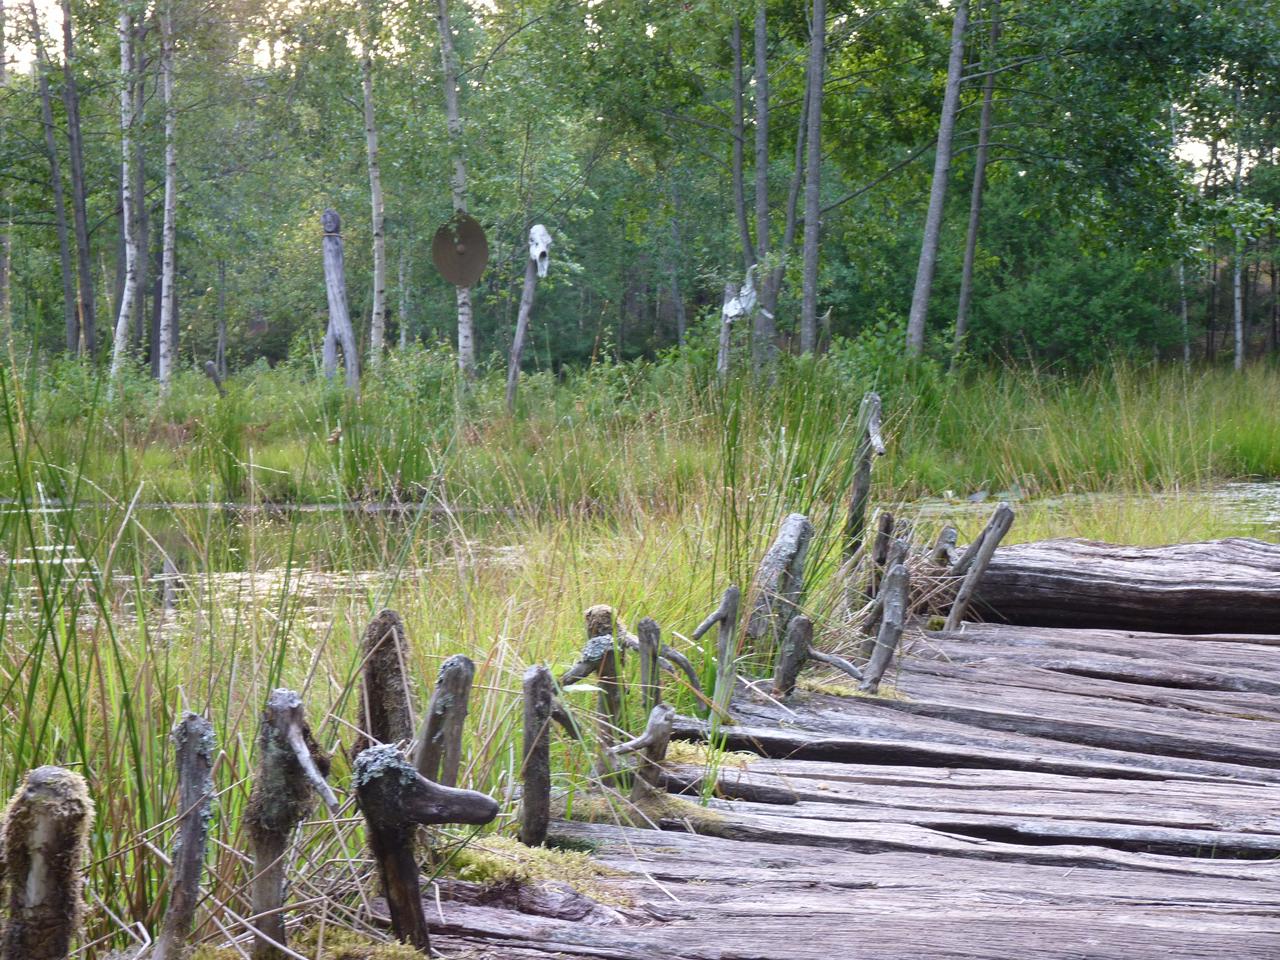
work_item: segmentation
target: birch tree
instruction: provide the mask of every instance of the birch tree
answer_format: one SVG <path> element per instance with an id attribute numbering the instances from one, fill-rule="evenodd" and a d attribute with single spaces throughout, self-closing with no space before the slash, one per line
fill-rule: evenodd
<path id="1" fill-rule="evenodd" d="M 452 155 L 453 171 L 451 182 L 452 200 L 455 213 L 467 213 L 467 174 L 462 135 L 462 122 L 459 104 L 459 89 L 458 68 L 449 17 L 449 0 L 437 0 L 438 8 L 437 22 L 439 31 L 447 128 Z M 459 286 L 456 288 L 458 365 L 465 378 L 471 379 L 475 373 L 474 329 L 470 288 Z"/>
<path id="2" fill-rule="evenodd" d="M 165 0 L 160 13 L 161 45 L 161 81 L 164 109 L 165 172 L 160 303 L 160 320 L 158 340 L 158 377 L 162 392 L 168 392 L 175 360 L 176 330 L 175 297 L 177 187 L 176 110 L 174 95 L 174 80 L 175 60 L 172 0 Z"/>
<path id="3" fill-rule="evenodd" d="M 386 313 L 386 285 L 387 269 L 386 260 L 384 203 L 379 157 L 378 134 L 375 119 L 372 49 L 374 41 L 373 37 L 372 16 L 366 6 L 365 15 L 365 40 L 362 61 L 363 112 L 371 202 L 371 222 L 373 238 L 373 283 L 368 360 L 370 367 L 376 368 L 380 364 L 385 337 Z"/>

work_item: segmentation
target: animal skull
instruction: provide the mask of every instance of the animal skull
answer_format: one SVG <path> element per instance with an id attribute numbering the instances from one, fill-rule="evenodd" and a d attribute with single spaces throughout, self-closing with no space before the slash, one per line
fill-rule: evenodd
<path id="1" fill-rule="evenodd" d="M 552 243 L 552 237 L 543 224 L 534 224 L 530 230 L 529 235 L 529 257 L 535 262 L 538 278 L 544 278 L 547 274 L 549 259 L 549 250 Z"/>
<path id="2" fill-rule="evenodd" d="M 731 323 L 735 320 L 749 315 L 756 306 L 757 298 L 755 283 L 755 265 L 748 269 L 744 280 L 736 295 L 726 301 L 722 307 L 722 317 L 725 323 Z"/>

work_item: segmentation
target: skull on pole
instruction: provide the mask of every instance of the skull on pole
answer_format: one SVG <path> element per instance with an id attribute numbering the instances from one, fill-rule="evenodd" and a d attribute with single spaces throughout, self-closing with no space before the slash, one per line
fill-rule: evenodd
<path id="1" fill-rule="evenodd" d="M 536 224 L 531 227 L 529 234 L 529 256 L 536 266 L 538 278 L 546 278 L 549 262 L 549 250 L 552 244 L 552 237 L 544 225 Z"/>

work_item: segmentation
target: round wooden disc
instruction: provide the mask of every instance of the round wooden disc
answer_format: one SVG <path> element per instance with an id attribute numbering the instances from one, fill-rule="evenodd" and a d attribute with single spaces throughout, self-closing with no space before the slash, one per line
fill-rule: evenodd
<path id="1" fill-rule="evenodd" d="M 472 287 L 480 278 L 487 264 L 489 251 L 484 231 L 478 221 L 464 213 L 457 213 L 436 231 L 432 244 L 432 257 L 436 266 L 445 279 L 457 287 Z"/>

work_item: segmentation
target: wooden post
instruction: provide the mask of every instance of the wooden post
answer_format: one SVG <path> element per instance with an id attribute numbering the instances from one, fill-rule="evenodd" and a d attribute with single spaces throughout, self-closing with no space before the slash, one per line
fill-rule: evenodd
<path id="1" fill-rule="evenodd" d="M 929 554 L 929 562 L 937 566 L 950 566 L 956 558 L 956 548 L 958 537 L 958 532 L 954 526 L 947 524 L 941 530 Z"/>
<path id="2" fill-rule="evenodd" d="M 665 758 L 674 727 L 675 708 L 668 704 L 658 704 L 650 712 L 645 730 L 640 737 L 619 745 L 610 752 L 615 757 L 635 752 L 640 754 L 640 762 L 636 770 L 637 776 L 633 785 L 632 800 L 638 802 L 653 794 L 662 792 L 663 773 L 661 765 Z"/>
<path id="3" fill-rule="evenodd" d="M 714 625 L 718 626 L 716 674 L 712 704 L 714 716 L 724 719 L 730 716 L 729 709 L 736 683 L 736 633 L 740 600 L 740 592 L 737 585 L 731 585 L 725 590 L 718 608 L 705 619 L 693 633 L 692 640 L 696 642 Z"/>
<path id="4" fill-rule="evenodd" d="M 909 573 L 905 564 L 897 563 L 890 568 L 882 587 L 884 599 L 883 612 L 874 650 L 866 667 L 860 689 L 864 692 L 877 693 L 884 673 L 898 647 L 906 618 L 909 592 Z"/>
<path id="5" fill-rule="evenodd" d="M 545 842 L 550 815 L 551 785 L 550 753 L 552 708 L 555 689 L 552 675 L 545 666 L 538 665 L 528 668 L 523 677 L 524 720 L 523 759 L 521 771 L 523 786 L 520 815 L 520 839 L 525 845 L 538 846 Z"/>
<path id="6" fill-rule="evenodd" d="M 661 678 L 659 668 L 661 641 L 660 627 L 652 618 L 644 617 L 637 625 L 639 640 L 640 680 L 642 708 L 648 713 L 662 701 Z"/>
<path id="7" fill-rule="evenodd" d="M 616 741 L 618 732 L 626 729 L 619 658 L 621 651 L 617 642 L 618 628 L 614 610 L 606 605 L 595 605 L 585 610 L 584 619 L 589 643 L 595 638 L 605 637 L 609 642 L 600 647 L 600 658 L 596 670 L 600 692 L 598 696 L 599 738 L 600 746 L 606 750 Z"/>
<path id="8" fill-rule="evenodd" d="M 258 762 L 245 819 L 251 841 L 254 864 L 251 905 L 255 934 L 252 960 L 281 960 L 286 955 L 276 946 L 286 944 L 284 900 L 288 845 L 295 827 L 310 814 L 314 801 L 312 790 L 319 793 L 333 813 L 339 804 L 325 780 L 329 770 L 329 758 L 312 738 L 299 694 L 291 690 L 277 689 L 270 695 L 261 722 L 257 744 Z"/>
<path id="9" fill-rule="evenodd" d="M 358 735 L 351 756 L 374 744 L 407 742 L 413 735 L 414 713 L 405 664 L 408 648 L 404 623 L 395 611 L 384 609 L 371 620 L 364 634 L 362 648 L 364 662 L 359 710 Z"/>
<path id="10" fill-rule="evenodd" d="M 790 622 L 776 662 L 773 685 L 773 696 L 780 698 L 789 697 L 794 691 L 798 676 L 808 658 L 813 634 L 812 622 L 807 616 L 797 615 Z"/>
<path id="11" fill-rule="evenodd" d="M 153 960 L 184 960 L 189 950 L 188 943 L 199 897 L 199 888 L 204 866 L 214 792 L 212 773 L 216 744 L 212 722 L 189 711 L 174 727 L 171 734 L 176 753 L 178 773 L 178 827 L 173 846 L 172 878 L 169 901 L 161 932 L 152 955 Z"/>
<path id="12" fill-rule="evenodd" d="M 424 778 L 389 744 L 366 749 L 355 759 L 354 780 L 357 802 L 367 823 L 370 847 L 378 864 L 395 937 L 429 956 L 429 932 L 423 909 L 413 842 L 414 826 L 447 823 L 481 825 L 491 822 L 497 815 L 498 803 L 483 793 L 443 786 Z"/>
<path id="13" fill-rule="evenodd" d="M 792 513 L 784 519 L 776 539 L 760 562 L 752 586 L 752 611 L 745 630 L 746 636 L 756 650 L 770 656 L 780 644 L 804 589 L 804 570 L 809 546 L 814 534 L 813 525 L 804 514 Z"/>
<path id="14" fill-rule="evenodd" d="M 205 373 L 214 384 L 220 396 L 226 398 L 227 392 L 223 384 L 222 378 L 215 363 L 210 360 L 206 360 L 203 365 L 203 369 Z"/>
<path id="15" fill-rule="evenodd" d="M 731 282 L 726 282 L 723 295 L 722 316 L 719 334 L 717 361 L 717 377 L 720 384 L 724 385 L 728 379 L 731 361 L 731 347 L 732 325 L 735 315 L 731 315 L 730 305 L 736 296 L 736 286 Z"/>
<path id="16" fill-rule="evenodd" d="M 961 623 L 976 589 L 998 545 L 1011 527 L 1014 520 L 1014 511 L 1008 503 L 1001 503 L 996 509 L 976 544 L 967 551 L 961 562 L 968 568 L 947 618 L 944 629 L 950 631 L 957 629 Z"/>
<path id="17" fill-rule="evenodd" d="M 338 212 L 330 208 L 322 213 L 324 270 L 329 309 L 329 323 L 323 346 L 323 367 L 326 378 L 332 380 L 337 371 L 337 349 L 341 345 L 347 388 L 359 394 L 359 357 L 347 303 L 343 243 L 340 233 L 341 221 Z"/>
<path id="18" fill-rule="evenodd" d="M 455 655 L 446 660 L 441 666 L 419 737 L 414 763 L 417 772 L 429 780 L 451 787 L 457 783 L 461 760 L 464 725 L 469 707 L 469 697 L 475 671 L 474 663 L 467 656 Z"/>
<path id="19" fill-rule="evenodd" d="M 868 596 L 876 596 L 879 590 L 879 582 L 886 565 L 890 545 L 892 540 L 895 523 L 893 514 L 888 511 L 882 511 L 877 517 L 877 529 L 872 549 L 872 561 L 868 589 Z"/>
<path id="20" fill-rule="evenodd" d="M 527 258 L 523 287 L 517 315 L 517 324 L 510 354 L 506 388 L 506 405 L 509 413 L 514 413 L 516 396 L 520 371 L 521 358 L 535 296 L 537 277 L 536 262 L 531 258 Z"/>
<path id="21" fill-rule="evenodd" d="M 94 810 L 84 779 L 78 774 L 56 766 L 43 766 L 28 773 L 7 807 L 0 835 L 7 920 L 0 948 L 0 960 L 65 960 L 70 954 L 72 942 L 79 933 L 83 914 L 82 875 Z"/>
<path id="22" fill-rule="evenodd" d="M 873 458 L 885 454 L 885 445 L 881 436 L 881 399 L 876 392 L 868 392 L 863 398 L 859 414 L 859 430 L 860 436 L 853 484 L 851 490 L 848 515 L 846 522 L 844 555 L 846 559 L 852 557 L 862 545 L 865 530 L 867 506 L 869 501 Z"/>

